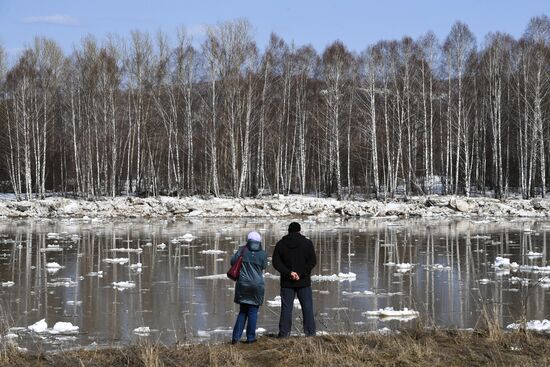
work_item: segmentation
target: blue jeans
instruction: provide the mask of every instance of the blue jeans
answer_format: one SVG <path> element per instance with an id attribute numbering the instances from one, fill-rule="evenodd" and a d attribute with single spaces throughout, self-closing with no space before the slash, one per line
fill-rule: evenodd
<path id="1" fill-rule="evenodd" d="M 246 322 L 246 337 L 248 342 L 255 340 L 256 334 L 257 315 L 258 315 L 259 306 L 246 304 L 240 304 L 240 309 L 234 327 L 232 337 L 232 341 L 238 341 L 241 339 L 244 329 Z"/>
<path id="2" fill-rule="evenodd" d="M 304 334 L 307 336 L 315 336 L 316 332 L 316 329 L 313 310 L 312 290 L 310 286 L 309 287 L 295 288 L 281 288 L 280 292 L 281 298 L 281 312 L 279 324 L 279 337 L 287 337 L 290 335 L 292 323 L 292 313 L 294 305 L 293 306 L 295 296 L 297 296 L 302 309 Z"/>

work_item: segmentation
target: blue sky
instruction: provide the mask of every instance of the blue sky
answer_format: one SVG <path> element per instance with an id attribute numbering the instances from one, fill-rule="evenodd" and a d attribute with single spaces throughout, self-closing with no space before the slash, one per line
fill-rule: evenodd
<path id="1" fill-rule="evenodd" d="M 111 33 L 127 36 L 131 30 L 137 29 L 154 33 L 160 29 L 175 37 L 177 27 L 185 26 L 199 43 L 204 26 L 241 17 L 248 18 L 254 27 L 254 36 L 261 48 L 265 45 L 272 31 L 299 45 L 310 43 L 319 51 L 336 39 L 341 39 L 352 51 L 360 51 L 370 44 L 382 39 L 395 39 L 407 35 L 415 38 L 432 29 L 440 39 L 444 39 L 454 21 L 459 20 L 468 23 L 480 43 L 489 31 L 503 31 L 519 38 L 532 16 L 544 14 L 550 15 L 550 0 L 457 0 L 453 1 L 435 0 L 387 0 L 383 1 L 365 0 L 316 1 L 308 0 L 235 0 L 215 1 L 211 0 L 193 1 L 159 0 L 155 1 L 127 0 L 0 0 L 0 42 L 9 53 L 13 57 L 37 35 L 53 38 L 68 52 L 87 34 L 92 34 L 100 39 Z"/>

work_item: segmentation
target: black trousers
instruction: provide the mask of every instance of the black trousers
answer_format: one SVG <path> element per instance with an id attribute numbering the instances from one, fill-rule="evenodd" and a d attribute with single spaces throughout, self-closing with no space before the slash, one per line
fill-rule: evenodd
<path id="1" fill-rule="evenodd" d="M 279 337 L 287 337 L 290 335 L 292 324 L 292 313 L 294 305 L 294 300 L 297 295 L 302 309 L 304 334 L 307 336 L 315 336 L 316 332 L 315 320 L 314 319 L 313 305 L 312 290 L 310 286 L 306 287 L 298 288 L 288 288 L 284 287 L 280 289 L 281 303 L 281 311 L 279 325 Z"/>

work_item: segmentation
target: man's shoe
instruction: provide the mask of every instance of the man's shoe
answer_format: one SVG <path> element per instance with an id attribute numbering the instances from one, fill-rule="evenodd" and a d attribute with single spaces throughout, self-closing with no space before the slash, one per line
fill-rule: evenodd
<path id="1" fill-rule="evenodd" d="M 231 340 L 231 344 L 233 345 L 238 343 L 238 340 Z"/>
<path id="2" fill-rule="evenodd" d="M 257 339 L 252 339 L 254 340 L 248 340 L 243 343 L 250 344 L 257 342 Z"/>

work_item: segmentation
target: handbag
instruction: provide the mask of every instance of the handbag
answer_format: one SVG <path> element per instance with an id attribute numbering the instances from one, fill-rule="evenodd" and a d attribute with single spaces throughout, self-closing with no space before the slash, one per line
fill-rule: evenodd
<path id="1" fill-rule="evenodd" d="M 241 254 L 236 261 L 231 267 L 227 273 L 227 277 L 234 281 L 236 281 L 239 277 L 240 272 L 242 267 L 243 257 L 245 252 L 247 248 L 246 249 L 246 245 L 241 253 Z"/>

